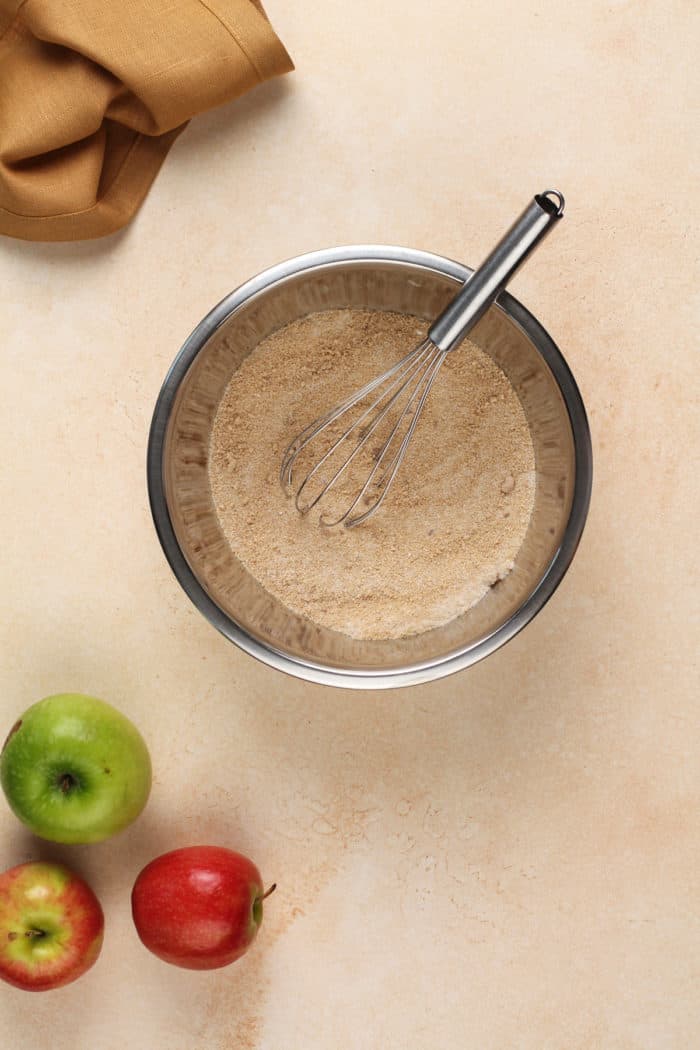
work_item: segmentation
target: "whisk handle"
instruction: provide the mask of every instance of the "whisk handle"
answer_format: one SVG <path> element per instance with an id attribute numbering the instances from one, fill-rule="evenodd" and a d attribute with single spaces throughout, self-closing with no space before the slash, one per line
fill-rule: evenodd
<path id="1" fill-rule="evenodd" d="M 433 344 L 443 351 L 449 351 L 457 347 L 494 301 L 526 259 L 563 215 L 565 199 L 558 190 L 546 190 L 534 198 L 433 324 L 428 335 Z"/>

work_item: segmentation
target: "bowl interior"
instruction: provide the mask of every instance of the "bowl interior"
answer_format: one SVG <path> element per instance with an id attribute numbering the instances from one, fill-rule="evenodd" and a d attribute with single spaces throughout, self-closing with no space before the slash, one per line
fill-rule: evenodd
<path id="1" fill-rule="evenodd" d="M 209 439 L 216 410 L 231 375 L 261 340 L 287 323 L 312 312 L 350 307 L 404 312 L 429 320 L 435 317 L 458 287 L 457 278 L 427 266 L 387 260 L 348 260 L 316 266 L 287 276 L 245 298 L 229 312 L 199 350 L 177 390 L 164 437 L 163 482 L 168 511 L 179 547 L 196 579 L 226 618 L 255 640 L 295 661 L 331 668 L 385 672 L 441 661 L 475 646 L 501 628 L 534 594 L 560 546 L 571 508 L 575 477 L 574 438 L 567 408 L 555 378 L 531 339 L 500 305 L 494 305 L 469 336 L 504 370 L 521 400 L 533 438 L 537 478 L 535 504 L 528 531 L 512 572 L 495 585 L 477 605 L 445 626 L 406 639 L 363 642 L 323 628 L 295 614 L 266 592 L 233 554 L 221 530 L 211 496 L 208 474 Z"/>

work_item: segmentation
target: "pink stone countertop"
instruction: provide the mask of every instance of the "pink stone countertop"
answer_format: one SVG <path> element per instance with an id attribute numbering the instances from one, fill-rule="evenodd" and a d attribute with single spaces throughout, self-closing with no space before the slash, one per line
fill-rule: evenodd
<path id="1" fill-rule="evenodd" d="M 152 800 L 140 821 L 116 839 L 95 847 L 55 848 L 28 837 L 1 803 L 0 865 L 41 856 L 66 858 L 90 880 L 104 904 L 108 924 L 102 958 L 88 976 L 65 990 L 33 996 L 0 987 L 3 1050 L 551 1050 L 689 1050 L 700 1032 L 700 764 L 699 749 L 697 300 L 691 237 L 699 189 L 690 172 L 698 14 L 687 1 L 527 2 L 269 0 L 270 15 L 297 63 L 298 73 L 196 121 L 177 142 L 140 214 L 126 232 L 100 242 L 64 245 L 0 243 L 3 606 L 0 713 L 7 728 L 26 705 L 51 691 L 79 690 L 107 698 L 137 722 L 152 748 L 155 778 Z M 553 183 L 567 195 L 567 219 L 512 288 L 549 329 L 575 371 L 590 414 L 596 463 L 592 510 L 579 554 L 554 599 L 516 640 L 471 670 L 433 685 L 388 693 L 349 693 L 304 684 L 260 666 L 218 635 L 191 606 L 162 557 L 147 507 L 143 458 L 150 415 L 162 378 L 182 340 L 213 303 L 256 271 L 303 251 L 346 242 L 386 242 L 426 248 L 474 264 L 531 193 Z M 162 850 L 198 841 L 227 844 L 250 855 L 279 887 L 251 953 L 229 969 L 202 975 L 167 967 L 141 947 L 131 925 L 128 890 L 140 867 Z"/>

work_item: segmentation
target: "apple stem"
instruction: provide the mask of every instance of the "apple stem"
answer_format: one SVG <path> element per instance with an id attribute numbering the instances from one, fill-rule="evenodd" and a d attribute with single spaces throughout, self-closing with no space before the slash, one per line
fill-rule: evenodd
<path id="1" fill-rule="evenodd" d="M 273 883 L 268 889 L 262 896 L 259 900 L 264 900 L 268 897 L 275 891 L 276 887 L 276 883 Z"/>
<path id="2" fill-rule="evenodd" d="M 34 928 L 32 928 L 25 931 L 25 936 L 32 938 L 40 938 L 45 936 L 45 931 Z"/>
<path id="3" fill-rule="evenodd" d="M 64 794 L 68 794 L 75 785 L 76 782 L 74 777 L 70 774 L 66 773 L 60 778 L 59 785 L 60 789 Z"/>

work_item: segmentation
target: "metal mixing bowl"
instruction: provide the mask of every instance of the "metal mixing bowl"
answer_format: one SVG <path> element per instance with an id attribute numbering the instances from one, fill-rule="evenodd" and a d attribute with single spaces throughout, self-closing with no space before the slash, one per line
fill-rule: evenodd
<path id="1" fill-rule="evenodd" d="M 569 566 L 581 536 L 589 504 L 592 470 L 590 434 L 583 404 L 572 374 L 551 338 L 531 314 L 509 294 L 503 293 L 469 336 L 504 370 L 519 395 L 532 433 L 537 473 L 535 504 L 528 531 L 512 572 L 493 587 L 477 605 L 446 625 L 406 639 L 362 642 L 323 628 L 289 611 L 257 582 L 232 553 L 222 533 L 212 501 L 208 476 L 208 450 L 213 418 L 231 375 L 260 341 L 285 324 L 314 311 L 349 308 L 399 311 L 432 320 L 472 272 L 456 262 L 420 251 L 387 246 L 351 246 L 310 253 L 271 268 L 232 292 L 201 321 L 182 347 L 166 377 L 155 407 L 148 447 L 148 483 L 152 513 L 164 552 L 184 590 L 209 621 L 239 647 L 271 666 L 307 680 L 334 686 L 370 689 L 395 687 L 431 681 L 467 667 L 499 648 L 529 622 L 550 598 Z"/>

